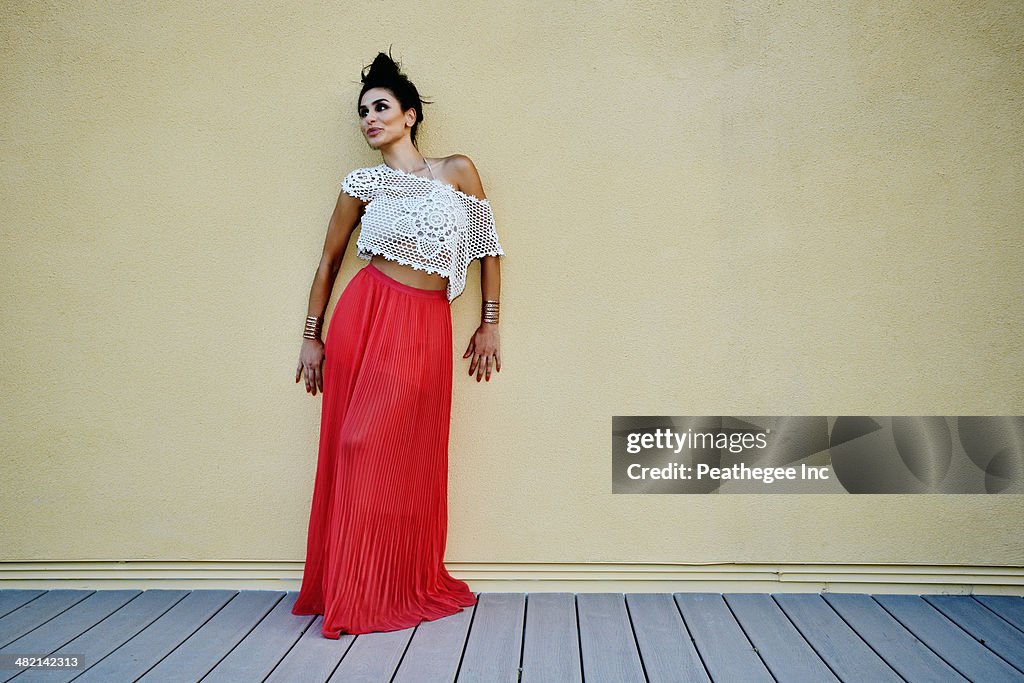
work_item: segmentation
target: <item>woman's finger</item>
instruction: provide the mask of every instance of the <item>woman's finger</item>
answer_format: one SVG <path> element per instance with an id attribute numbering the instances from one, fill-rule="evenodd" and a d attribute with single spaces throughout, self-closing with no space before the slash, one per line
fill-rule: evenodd
<path id="1" fill-rule="evenodd" d="M 501 366 L 500 355 L 498 351 L 495 351 L 496 371 L 500 372 Z"/>
<path id="2" fill-rule="evenodd" d="M 296 373 L 295 382 L 298 383 L 301 375 L 302 365 L 301 360 L 300 360 L 297 367 Z"/>
<path id="3" fill-rule="evenodd" d="M 323 372 L 322 367 L 318 364 L 315 369 L 315 381 L 318 386 L 321 393 L 323 392 Z"/>
<path id="4" fill-rule="evenodd" d="M 486 372 L 485 374 L 487 382 L 490 380 L 491 373 L 491 369 L 492 357 L 488 356 L 486 360 Z"/>
<path id="5" fill-rule="evenodd" d="M 473 350 L 474 348 L 474 343 L 472 339 L 471 339 L 465 353 L 464 352 L 463 358 L 464 358 L 468 357 Z"/>

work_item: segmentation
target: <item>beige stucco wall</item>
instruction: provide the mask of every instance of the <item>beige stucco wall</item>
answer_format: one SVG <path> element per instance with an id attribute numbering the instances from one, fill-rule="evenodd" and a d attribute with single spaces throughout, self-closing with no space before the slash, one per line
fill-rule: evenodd
<path id="1" fill-rule="evenodd" d="M 1023 564 L 1021 496 L 613 495 L 610 491 L 611 415 L 1010 415 L 1024 412 L 1022 114 L 1024 11 L 1019 4 L 696 2 L 517 2 L 511 3 L 255 3 L 248 6 L 181 2 L 146 4 L 4 2 L 1 23 L 0 145 L 3 264 L 0 281 L 3 479 L 0 503 L 0 560 L 130 559 L 302 561 L 321 406 L 293 381 L 308 291 L 342 176 L 354 167 L 381 163 L 361 139 L 354 110 L 360 68 L 389 45 L 431 104 L 419 139 L 426 155 L 468 154 L 478 165 L 508 256 L 502 261 L 502 372 L 486 384 L 469 379 L 462 353 L 479 318 L 479 266 L 471 268 L 466 293 L 453 303 L 456 373 L 451 449 L 449 562 L 869 562 Z M 328 311 L 358 266 L 353 238 Z"/>

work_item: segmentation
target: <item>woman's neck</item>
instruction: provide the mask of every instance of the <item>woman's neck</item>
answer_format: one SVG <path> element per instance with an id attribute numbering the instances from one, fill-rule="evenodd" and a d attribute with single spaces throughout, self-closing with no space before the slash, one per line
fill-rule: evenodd
<path id="1" fill-rule="evenodd" d="M 409 173 L 416 173 L 427 170 L 425 155 L 422 155 L 419 150 L 410 144 L 398 149 L 394 149 L 382 150 L 383 162 L 390 167 L 396 169 Z"/>

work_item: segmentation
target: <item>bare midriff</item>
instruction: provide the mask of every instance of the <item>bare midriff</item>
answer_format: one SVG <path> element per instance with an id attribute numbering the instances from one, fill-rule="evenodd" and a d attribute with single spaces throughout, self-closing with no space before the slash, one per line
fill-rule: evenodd
<path id="1" fill-rule="evenodd" d="M 416 288 L 428 290 L 442 290 L 447 288 L 448 280 L 440 275 L 415 269 L 379 255 L 375 254 L 371 259 L 371 263 L 382 272 L 399 282 Z"/>

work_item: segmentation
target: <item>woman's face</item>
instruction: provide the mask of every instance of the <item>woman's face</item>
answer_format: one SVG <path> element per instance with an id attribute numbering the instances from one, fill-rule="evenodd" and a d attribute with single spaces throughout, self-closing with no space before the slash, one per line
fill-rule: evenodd
<path id="1" fill-rule="evenodd" d="M 388 88 L 371 88 L 364 93 L 358 107 L 358 114 L 362 131 L 369 145 L 375 149 L 408 135 L 412 125 L 415 121 L 415 109 L 403 113 L 399 103 Z"/>

